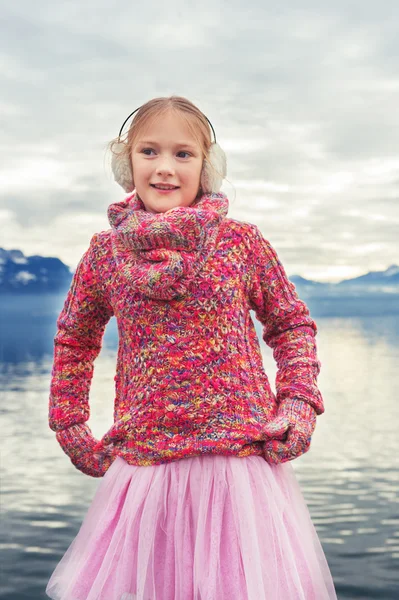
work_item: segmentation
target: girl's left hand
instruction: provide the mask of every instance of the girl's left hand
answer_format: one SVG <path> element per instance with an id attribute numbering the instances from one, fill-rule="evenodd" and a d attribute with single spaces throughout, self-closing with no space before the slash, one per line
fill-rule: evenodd
<path id="1" fill-rule="evenodd" d="M 280 403 L 276 417 L 265 426 L 264 431 L 269 440 L 264 441 L 264 454 L 266 461 L 272 464 L 277 464 L 286 462 L 295 459 L 309 450 L 312 435 L 314 431 L 316 424 L 317 413 L 311 405 L 304 401 L 295 399 L 285 399 Z"/>

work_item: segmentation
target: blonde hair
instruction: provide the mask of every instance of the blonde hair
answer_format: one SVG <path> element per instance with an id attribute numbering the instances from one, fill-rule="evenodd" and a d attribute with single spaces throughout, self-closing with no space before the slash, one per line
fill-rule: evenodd
<path id="1" fill-rule="evenodd" d="M 131 165 L 131 155 L 132 149 L 136 140 L 144 129 L 149 126 L 157 119 L 170 111 L 182 117 L 188 127 L 190 132 L 198 144 L 202 152 L 203 158 L 207 160 L 210 166 L 219 176 L 223 177 L 223 174 L 219 172 L 209 160 L 209 150 L 212 144 L 211 129 L 207 120 L 203 113 L 189 100 L 180 96 L 173 95 L 169 97 L 158 97 L 150 100 L 140 107 L 133 119 L 127 132 L 119 137 L 113 138 L 109 144 L 107 144 L 107 148 L 111 153 L 120 157 L 127 157 Z M 121 151 L 116 152 L 114 148 L 119 142 L 124 142 L 123 146 Z"/>

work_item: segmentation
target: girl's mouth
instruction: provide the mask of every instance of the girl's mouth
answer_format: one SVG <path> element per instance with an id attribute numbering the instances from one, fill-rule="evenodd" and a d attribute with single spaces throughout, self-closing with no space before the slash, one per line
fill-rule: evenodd
<path id="1" fill-rule="evenodd" d="M 179 187 L 169 188 L 171 189 L 159 188 L 154 185 L 155 184 L 150 184 L 156 191 L 162 194 L 169 194 L 179 189 Z"/>

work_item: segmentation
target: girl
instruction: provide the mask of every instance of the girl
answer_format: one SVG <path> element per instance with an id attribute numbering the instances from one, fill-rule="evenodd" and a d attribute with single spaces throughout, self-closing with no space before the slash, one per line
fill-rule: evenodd
<path id="1" fill-rule="evenodd" d="M 51 576 L 45 591 L 50 598 L 65 600 L 327 600 L 336 598 L 330 570 L 290 461 L 308 451 L 318 415 L 324 412 L 323 400 L 316 383 L 321 363 L 317 360 L 315 337 L 318 330 L 304 302 L 300 300 L 276 253 L 255 225 L 227 217 L 229 200 L 219 189 L 226 174 L 225 154 L 211 137 L 208 119 L 187 99 L 175 96 L 153 99 L 139 108 L 123 142 L 120 135 L 111 144 L 113 174 L 128 196 L 108 207 L 110 229 L 94 234 L 77 268 L 57 324 L 49 404 L 49 424 L 61 446 L 76 468 L 90 476 L 103 477 L 78 533 Z M 113 425 L 100 441 L 95 439 L 87 423 L 90 415 L 89 394 L 94 361 L 100 352 L 104 329 L 112 315 L 117 319 L 119 335 Z M 263 364 L 258 338 L 250 314 L 251 308 L 263 326 L 263 340 L 272 348 L 277 365 L 276 394 L 272 392 Z"/>

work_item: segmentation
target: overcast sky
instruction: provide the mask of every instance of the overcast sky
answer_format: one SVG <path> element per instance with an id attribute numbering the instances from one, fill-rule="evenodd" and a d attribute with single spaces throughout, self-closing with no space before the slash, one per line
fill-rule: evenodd
<path id="1" fill-rule="evenodd" d="M 128 114 L 153 97 L 177 94 L 191 99 L 212 122 L 218 142 L 227 153 L 228 179 L 221 188 L 230 199 L 229 217 L 257 224 L 275 248 L 289 276 L 296 274 L 316 280 L 334 282 L 399 263 L 398 239 L 399 223 L 399 4 L 397 0 L 324 2 L 217 0 L 178 0 L 142 2 L 110 0 L 54 2 L 18 0 L 1 4 L 0 65 L 1 80 L 0 199 L 1 248 L 22 250 L 26 255 L 58 256 L 74 270 L 93 233 L 109 228 L 106 211 L 109 204 L 125 199 L 127 193 L 113 180 L 106 145 L 116 135 Z"/>

